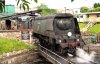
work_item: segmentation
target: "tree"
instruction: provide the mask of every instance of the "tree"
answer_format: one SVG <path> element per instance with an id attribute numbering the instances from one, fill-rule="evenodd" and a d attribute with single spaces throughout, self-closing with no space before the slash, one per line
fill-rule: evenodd
<path id="1" fill-rule="evenodd" d="M 100 3 L 96 3 L 95 2 L 94 7 L 92 11 L 93 12 L 100 12 Z"/>
<path id="2" fill-rule="evenodd" d="M 48 5 L 42 4 L 41 5 L 36 7 L 38 9 L 42 9 L 42 10 L 41 14 L 44 15 L 53 14 L 58 12 L 54 9 L 51 9 L 46 6 Z"/>
<path id="3" fill-rule="evenodd" d="M 100 12 L 100 7 L 97 7 L 93 9 L 92 12 Z"/>
<path id="4" fill-rule="evenodd" d="M 25 11 L 26 9 L 29 10 L 29 3 L 30 5 L 29 0 L 16 0 L 18 6 L 19 5 L 21 10 L 22 7 Z M 5 8 L 5 0 L 0 0 L 0 12 L 3 12 Z M 39 1 L 37 0 L 32 0 L 37 3 Z"/>
<path id="5" fill-rule="evenodd" d="M 100 3 L 95 3 L 93 7 L 95 8 L 100 7 Z"/>
<path id="6" fill-rule="evenodd" d="M 28 0 L 17 0 L 17 5 L 20 5 L 20 9 L 21 8 L 25 9 L 23 10 L 28 9 L 29 11 L 29 4 L 30 4 Z M 33 1 L 37 3 L 39 1 L 37 0 L 33 0 Z M 72 3 L 74 0 L 71 0 Z M 18 3 L 21 2 L 20 4 Z M 31 0 L 31 1 L 32 1 L 32 0 Z"/>
<path id="7" fill-rule="evenodd" d="M 29 8 L 30 2 L 27 0 L 15 0 L 17 1 L 17 5 L 20 5 L 20 10 L 22 7 L 25 11 L 26 9 L 29 10 Z M 33 0 L 33 1 L 37 3 L 39 1 L 37 0 Z M 21 3 L 20 4 L 20 2 L 21 2 Z M 31 0 L 31 1 L 32 1 L 32 0 Z"/>
<path id="8" fill-rule="evenodd" d="M 80 12 L 83 13 L 90 11 L 89 10 L 89 8 L 84 6 L 80 8 Z"/>
<path id="9" fill-rule="evenodd" d="M 28 9 L 29 11 L 29 3 L 30 5 L 29 0 L 15 0 L 17 1 L 17 5 L 19 5 L 21 10 L 22 7 L 24 10 Z M 4 2 L 1 2 L 5 0 L 0 0 L 0 12 L 2 12 L 3 11 L 5 6 Z M 39 1 L 37 0 L 33 0 L 33 1 L 37 3 Z M 74 0 L 71 0 L 72 3 Z M 21 3 L 20 4 L 20 2 L 21 2 Z M 31 0 L 31 1 L 32 1 L 32 0 Z"/>
<path id="10" fill-rule="evenodd" d="M 0 0 L 0 13 L 3 12 L 5 3 L 3 0 Z"/>
<path id="11" fill-rule="evenodd" d="M 89 8 L 84 6 L 80 8 L 80 12 L 82 13 L 89 12 L 100 12 L 100 3 L 95 3 L 93 6 L 93 8 Z"/>

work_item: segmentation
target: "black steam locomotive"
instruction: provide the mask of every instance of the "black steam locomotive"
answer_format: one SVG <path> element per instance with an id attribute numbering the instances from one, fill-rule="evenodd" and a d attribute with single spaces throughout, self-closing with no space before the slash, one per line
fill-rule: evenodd
<path id="1" fill-rule="evenodd" d="M 83 45 L 81 36 L 78 24 L 77 19 L 73 17 L 73 15 L 69 13 L 62 13 L 60 14 L 51 15 L 47 16 L 35 17 L 35 19 L 33 21 L 33 36 L 39 39 L 40 45 L 41 45 L 51 50 L 61 54 L 66 54 L 66 56 L 68 52 L 69 53 L 75 55 L 76 49 L 76 47 L 79 47 Z"/>

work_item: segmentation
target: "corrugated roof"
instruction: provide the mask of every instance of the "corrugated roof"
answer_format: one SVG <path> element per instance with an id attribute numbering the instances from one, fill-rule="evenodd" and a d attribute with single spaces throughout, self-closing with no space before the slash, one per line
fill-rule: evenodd
<path id="1" fill-rule="evenodd" d="M 3 17 L 7 17 L 13 15 L 13 13 L 0 13 L 0 19 L 5 18 Z"/>

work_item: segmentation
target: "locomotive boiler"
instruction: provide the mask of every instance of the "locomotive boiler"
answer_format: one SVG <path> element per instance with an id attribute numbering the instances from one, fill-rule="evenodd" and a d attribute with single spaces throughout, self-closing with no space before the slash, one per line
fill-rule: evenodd
<path id="1" fill-rule="evenodd" d="M 33 21 L 33 37 L 36 37 L 39 41 L 40 45 L 41 45 L 47 48 L 60 54 L 62 54 L 67 55 L 68 53 L 73 55 L 77 55 L 75 54 L 76 52 L 76 47 L 84 46 L 83 45 L 84 43 L 82 41 L 81 35 L 78 24 L 76 17 L 75 19 L 74 16 L 72 14 L 68 13 L 62 13 L 58 14 L 45 16 L 35 17 Z"/>

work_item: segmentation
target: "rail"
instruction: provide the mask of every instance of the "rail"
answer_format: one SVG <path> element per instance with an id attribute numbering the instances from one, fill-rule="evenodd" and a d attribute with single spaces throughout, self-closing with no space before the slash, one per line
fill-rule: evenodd
<path id="1" fill-rule="evenodd" d="M 66 59 L 61 56 L 60 56 L 57 54 L 51 51 L 44 47 L 39 44 L 39 52 L 48 60 L 54 64 L 76 64 L 74 62 L 70 61 L 70 57 L 69 59 Z"/>

